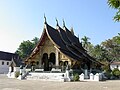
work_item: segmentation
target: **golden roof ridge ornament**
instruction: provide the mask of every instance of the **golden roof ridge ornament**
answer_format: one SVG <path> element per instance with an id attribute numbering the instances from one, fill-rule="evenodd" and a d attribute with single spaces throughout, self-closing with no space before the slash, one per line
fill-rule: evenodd
<path id="1" fill-rule="evenodd" d="M 65 30 L 66 32 L 65 22 L 63 18 L 63 30 Z"/>
<path id="2" fill-rule="evenodd" d="M 63 18 L 63 27 L 65 27 L 65 22 Z"/>
<path id="3" fill-rule="evenodd" d="M 45 13 L 44 14 L 44 23 L 46 24 L 47 23 Z"/>
<path id="4" fill-rule="evenodd" d="M 81 44 L 83 42 L 80 42 L 80 38 L 78 33 L 78 39 Z"/>
<path id="5" fill-rule="evenodd" d="M 70 30 L 73 35 L 74 35 L 74 30 L 72 26 Z"/>
<path id="6" fill-rule="evenodd" d="M 79 38 L 79 33 L 78 35 L 78 40 Z"/>
<path id="7" fill-rule="evenodd" d="M 56 26 L 59 26 L 57 18 L 56 17 L 56 22 L 57 22 Z"/>
<path id="8" fill-rule="evenodd" d="M 57 21 L 56 28 L 58 30 L 59 30 L 59 26 L 57 18 L 56 19 L 56 23 Z"/>

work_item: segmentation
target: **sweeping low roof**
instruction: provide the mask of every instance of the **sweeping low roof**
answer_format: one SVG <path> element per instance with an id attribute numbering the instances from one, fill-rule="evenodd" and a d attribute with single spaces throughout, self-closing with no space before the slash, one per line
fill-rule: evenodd
<path id="1" fill-rule="evenodd" d="M 47 24 L 47 22 L 43 23 L 45 24 L 43 32 L 39 41 L 36 47 L 31 54 L 27 59 L 27 60 L 30 59 L 36 55 L 36 52 L 37 54 L 40 48 L 40 46 L 42 46 L 46 36 L 47 37 L 48 37 L 52 43 L 56 46 L 59 51 L 65 55 L 73 60 L 77 60 L 77 61 L 81 60 L 85 60 L 89 61 L 89 60 L 93 62 L 98 62 L 95 59 L 88 55 L 86 51 L 82 46 L 83 45 L 79 42 L 79 38 L 74 35 L 70 30 L 69 31 L 65 25 L 64 26 L 62 29 L 58 24 L 57 22 L 57 26 L 56 29 Z"/>

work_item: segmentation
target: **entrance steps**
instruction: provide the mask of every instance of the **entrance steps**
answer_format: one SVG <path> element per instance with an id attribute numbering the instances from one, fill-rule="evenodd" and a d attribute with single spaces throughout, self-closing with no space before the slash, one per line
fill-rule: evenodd
<path id="1" fill-rule="evenodd" d="M 35 72 L 31 72 L 26 76 L 26 80 L 36 80 L 49 81 L 62 81 L 63 82 L 67 79 L 63 76 L 65 76 L 65 73 L 47 73 L 41 72 L 43 73 L 39 72 L 41 73 L 37 72 L 39 73 Z"/>

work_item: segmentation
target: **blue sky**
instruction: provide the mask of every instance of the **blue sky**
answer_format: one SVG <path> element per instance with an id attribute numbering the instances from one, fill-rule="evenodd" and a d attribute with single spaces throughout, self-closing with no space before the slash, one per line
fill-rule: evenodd
<path id="1" fill-rule="evenodd" d="M 47 19 L 47 23 L 53 27 L 55 28 L 56 26 L 56 22 L 55 18 L 57 18 L 60 26 L 62 27 L 62 21 L 64 18 L 66 26 L 70 29 L 72 26 L 74 29 L 75 34 L 81 38 L 84 36 L 91 38 L 91 40 L 90 40 L 94 45 L 99 44 L 103 41 L 104 41 L 116 35 L 120 32 L 120 26 L 118 22 L 114 22 L 112 19 L 116 11 L 108 7 L 107 2 L 107 0 L 0 0 L 0 51 L 13 52 L 15 52 L 18 47 L 23 40 L 30 40 L 34 38 L 35 37 L 39 37 L 40 39 L 40 36 L 43 30 L 44 24 L 44 12 L 45 14 Z"/>

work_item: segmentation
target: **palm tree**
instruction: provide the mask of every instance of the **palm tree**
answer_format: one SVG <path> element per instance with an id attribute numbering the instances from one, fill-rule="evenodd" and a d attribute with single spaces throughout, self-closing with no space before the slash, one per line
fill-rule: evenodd
<path id="1" fill-rule="evenodd" d="M 86 36 L 85 35 L 82 39 L 81 37 L 83 47 L 87 50 L 88 50 L 88 46 L 92 43 L 89 42 L 90 38 Z"/>
<path id="2" fill-rule="evenodd" d="M 117 11 L 113 19 L 116 21 L 120 22 L 120 0 L 108 0 L 108 5 L 112 8 L 116 9 Z"/>

